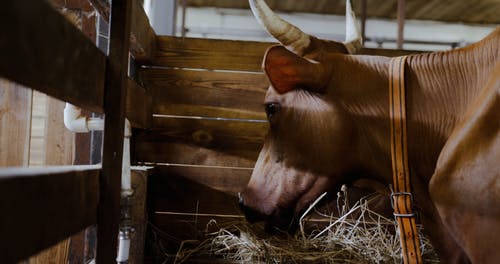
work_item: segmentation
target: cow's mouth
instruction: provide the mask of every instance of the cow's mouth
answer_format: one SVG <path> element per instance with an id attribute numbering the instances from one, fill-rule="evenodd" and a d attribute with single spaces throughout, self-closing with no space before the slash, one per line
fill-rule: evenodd
<path id="1" fill-rule="evenodd" d="M 271 214 L 265 215 L 241 204 L 240 203 L 240 208 L 244 213 L 246 220 L 250 223 L 265 222 L 265 230 L 267 233 L 274 234 L 278 232 L 287 232 L 292 234 L 297 230 L 298 224 L 298 218 L 294 214 L 294 210 L 291 208 L 278 208 L 274 210 Z"/>
<path id="2" fill-rule="evenodd" d="M 293 209 L 289 208 L 278 208 L 273 214 L 266 219 L 265 231 L 269 233 L 283 232 L 287 232 L 291 234 L 295 233 L 298 228 L 298 218 L 294 214 Z"/>

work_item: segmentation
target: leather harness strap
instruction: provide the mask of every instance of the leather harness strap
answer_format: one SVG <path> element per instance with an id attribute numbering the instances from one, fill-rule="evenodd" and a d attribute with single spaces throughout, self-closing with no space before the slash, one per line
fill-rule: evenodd
<path id="1" fill-rule="evenodd" d="M 394 189 L 391 195 L 391 201 L 394 211 L 394 215 L 398 226 L 401 243 L 404 264 L 412 264 L 423 263 L 421 254 L 419 238 L 416 223 L 415 215 L 413 211 L 413 197 L 411 193 L 410 174 L 408 163 L 406 122 L 405 87 L 405 69 L 406 56 L 391 59 L 390 67 L 389 90 L 390 110 L 391 150 Z"/>

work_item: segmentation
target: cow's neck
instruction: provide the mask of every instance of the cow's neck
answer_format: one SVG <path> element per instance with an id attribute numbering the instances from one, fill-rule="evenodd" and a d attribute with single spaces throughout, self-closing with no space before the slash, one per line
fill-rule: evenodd
<path id="1" fill-rule="evenodd" d="M 389 146 L 389 121 L 388 78 L 389 58 L 384 57 L 364 56 L 355 56 L 333 55 L 333 74 L 331 83 L 335 85 L 327 90 L 328 92 L 327 97 L 340 106 L 345 112 L 348 117 L 347 120 L 352 120 L 351 124 L 356 132 L 352 135 L 357 139 L 357 142 L 352 148 L 357 157 L 356 168 L 361 168 L 366 170 L 362 175 L 367 177 L 366 173 L 371 174 L 382 182 L 386 182 L 390 180 L 390 154 L 386 156 Z"/>
<path id="2" fill-rule="evenodd" d="M 418 176 L 425 186 L 434 172 L 437 159 L 448 137 L 470 103 L 474 99 L 485 82 L 496 61 L 500 58 L 495 42 L 491 37 L 473 46 L 459 50 L 411 56 L 408 61 L 406 86 L 407 92 L 409 161 L 414 175 Z M 388 84 L 389 58 L 369 56 L 343 56 L 335 59 L 334 69 L 339 69 L 333 75 L 332 83 L 343 84 L 333 88 L 330 95 L 335 101 L 340 103 L 352 120 L 356 130 L 358 139 L 357 149 L 360 166 L 365 168 L 384 181 L 391 182 L 389 115 Z M 351 76 L 361 76 L 356 79 Z M 499 34 L 492 36 L 498 38 Z"/>
<path id="3" fill-rule="evenodd" d="M 409 141 L 409 159 L 418 162 L 419 166 L 414 165 L 413 169 L 428 182 L 434 171 L 436 162 L 443 147 L 453 130 L 464 115 L 464 113 L 487 82 L 487 79 L 491 74 L 496 62 L 500 57 L 498 53 L 498 40 L 491 39 L 494 37 L 498 38 L 499 34 L 495 34 L 476 44 L 462 49 L 446 52 L 441 52 L 412 56 L 408 60 L 407 95 L 408 131 Z"/>

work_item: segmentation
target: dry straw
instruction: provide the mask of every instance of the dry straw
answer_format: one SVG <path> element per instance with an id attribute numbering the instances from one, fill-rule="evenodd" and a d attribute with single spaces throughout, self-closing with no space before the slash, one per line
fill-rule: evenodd
<path id="1" fill-rule="evenodd" d="M 319 197 L 308 209 L 300 219 L 299 230 L 296 235 L 292 236 L 282 233 L 278 235 L 271 236 L 265 233 L 262 225 L 251 225 L 244 221 L 233 222 L 220 225 L 214 220 L 210 221 L 205 231 L 207 237 L 202 241 L 186 241 L 182 243 L 175 257 L 174 263 L 182 263 L 203 256 L 222 258 L 231 263 L 370 263 L 401 263 L 401 252 L 399 238 L 395 232 L 394 220 L 380 215 L 368 208 L 369 200 L 374 197 L 365 197 L 349 208 L 346 198 L 347 191 L 345 187 L 338 195 L 337 203 L 340 209 L 340 218 L 318 212 L 316 205 L 324 196 Z M 439 263 L 428 239 L 424 237 L 421 245 L 425 263 Z M 313 221 L 307 216 L 313 210 L 321 218 Z M 321 229 L 307 228 L 319 222 L 323 222 Z"/>

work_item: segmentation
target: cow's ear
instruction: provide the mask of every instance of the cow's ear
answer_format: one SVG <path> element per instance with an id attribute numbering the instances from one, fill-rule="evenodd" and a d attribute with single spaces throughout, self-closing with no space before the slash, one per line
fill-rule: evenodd
<path id="1" fill-rule="evenodd" d="M 271 83 L 271 84 L 278 93 L 282 94 L 294 89 L 305 89 L 314 92 L 323 93 L 328 82 L 329 72 L 323 64 L 310 61 L 299 56 L 288 50 L 282 46 L 271 46 L 266 52 L 263 64 L 263 68 Z"/>

